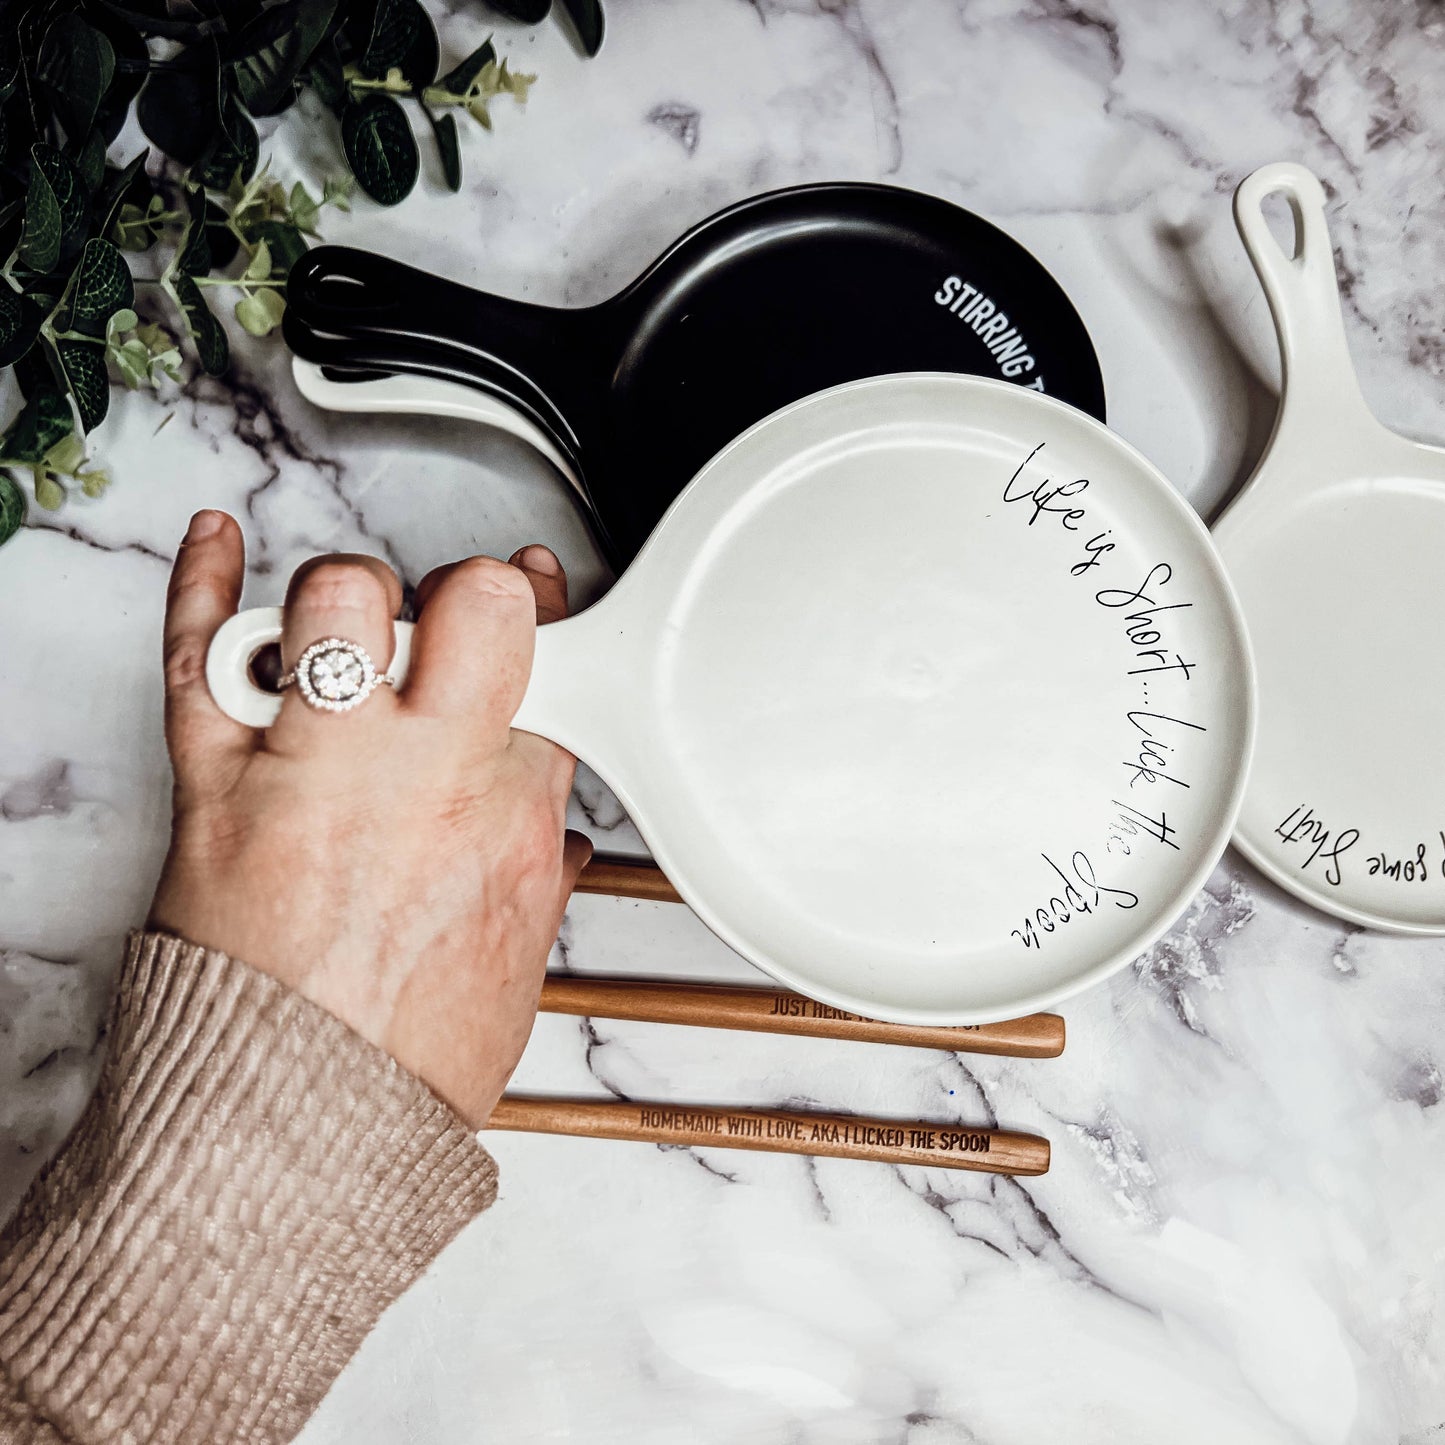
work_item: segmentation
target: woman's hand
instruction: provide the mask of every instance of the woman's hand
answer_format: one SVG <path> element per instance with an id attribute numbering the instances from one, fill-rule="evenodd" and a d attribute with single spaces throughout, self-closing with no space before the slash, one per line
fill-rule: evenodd
<path id="1" fill-rule="evenodd" d="M 573 756 L 541 738 L 509 730 L 530 673 L 535 626 L 566 615 L 566 579 L 556 558 L 543 547 L 527 547 L 507 564 L 480 556 L 435 570 L 418 587 L 410 677 L 399 693 L 383 685 L 355 710 L 337 714 L 310 709 L 294 687 L 286 691 L 278 722 L 263 733 L 233 722 L 213 703 L 204 677 L 211 636 L 238 606 L 244 563 L 243 539 L 233 518 L 210 510 L 194 518 L 174 568 L 165 619 L 166 733 L 175 776 L 173 837 L 149 925 L 227 953 L 272 974 L 336 1015 L 397 1059 L 475 1126 L 484 1123 L 513 1070 L 532 1027 L 546 959 L 590 843 L 564 829 L 565 808 L 574 769 Z M 288 591 L 282 652 L 288 670 L 308 644 L 333 634 L 361 644 L 381 671 L 390 660 L 402 589 L 392 569 L 373 558 L 332 555 L 298 568 Z"/>

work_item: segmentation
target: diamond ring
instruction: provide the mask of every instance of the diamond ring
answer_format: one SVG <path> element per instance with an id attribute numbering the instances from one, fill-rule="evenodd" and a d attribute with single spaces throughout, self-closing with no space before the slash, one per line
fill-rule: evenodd
<path id="1" fill-rule="evenodd" d="M 370 656 L 359 644 L 332 636 L 313 643 L 301 653 L 294 668 L 278 679 L 279 690 L 296 684 L 304 701 L 311 707 L 324 711 L 343 712 L 358 706 L 381 684 L 396 686 L 396 680 L 386 673 L 378 673 Z"/>

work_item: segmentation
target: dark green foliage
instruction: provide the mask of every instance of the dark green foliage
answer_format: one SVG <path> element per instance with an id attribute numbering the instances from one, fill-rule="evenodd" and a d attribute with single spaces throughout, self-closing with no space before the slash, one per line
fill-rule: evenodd
<path id="1" fill-rule="evenodd" d="M 342 115 L 342 138 L 348 162 L 360 185 L 378 203 L 386 206 L 395 205 L 410 192 L 419 174 L 420 156 L 410 125 L 400 104 L 388 95 L 373 92 L 361 100 L 352 102 Z"/>
<path id="2" fill-rule="evenodd" d="M 26 514 L 26 494 L 4 464 L 35 468 L 35 497 L 44 508 L 59 505 L 71 484 L 97 496 L 106 478 L 86 461 L 84 438 L 107 414 L 112 379 L 135 388 L 180 375 L 182 333 L 203 370 L 216 375 L 229 363 L 228 335 L 213 309 L 218 286 L 243 329 L 258 337 L 276 328 L 284 311 L 284 281 L 315 236 L 322 207 L 346 204 L 347 186 L 329 179 L 320 193 L 279 184 L 261 164 L 255 117 L 279 114 L 309 87 L 336 117 L 340 150 L 365 193 L 383 205 L 397 205 L 417 184 L 421 160 L 407 104 L 425 114 L 449 189 L 462 186 L 461 109 L 489 128 L 488 104 L 500 95 L 521 102 L 533 77 L 511 74 L 489 40 L 442 75 L 438 33 L 422 0 L 0 0 L 0 372 L 12 375 L 25 404 L 0 437 L 0 544 L 13 535 Z M 588 54 L 602 42 L 599 0 L 562 0 L 566 14 Z M 133 110 L 153 149 L 111 165 L 106 154 Z M 143 275 L 161 278 L 162 315 L 137 302 L 129 255 L 149 251 Z M 551 0 L 490 0 L 498 10 L 524 21 L 544 19 Z"/>
<path id="3" fill-rule="evenodd" d="M 0 471 L 0 546 L 16 533 L 23 523 L 27 509 L 26 495 L 14 478 Z"/>
<path id="4" fill-rule="evenodd" d="M 591 56 L 596 55 L 601 46 L 604 36 L 604 19 L 600 0 L 561 0 L 569 16 L 585 54 Z"/>

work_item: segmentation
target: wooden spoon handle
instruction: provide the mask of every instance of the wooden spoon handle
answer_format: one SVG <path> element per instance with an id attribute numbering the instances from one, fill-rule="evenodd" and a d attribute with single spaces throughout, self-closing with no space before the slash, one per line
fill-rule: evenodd
<path id="1" fill-rule="evenodd" d="M 679 903 L 683 901 L 661 870 L 651 863 L 594 855 L 583 868 L 574 889 L 582 893 L 605 894 L 628 898 Z"/>
<path id="2" fill-rule="evenodd" d="M 954 1026 L 918 1026 L 881 1022 L 844 1012 L 783 989 L 665 981 L 548 975 L 543 985 L 539 1009 L 550 1013 L 888 1043 L 943 1050 L 1032 1058 L 1055 1057 L 1064 1050 L 1065 1021 L 1057 1015 L 1041 1014 L 994 1024 Z"/>
<path id="3" fill-rule="evenodd" d="M 1045 1138 L 1009 1131 L 831 1115 L 573 1099 L 510 1097 L 500 1099 L 486 1127 L 501 1130 L 845 1158 L 1032 1176 L 1048 1171 L 1051 1145 Z"/>

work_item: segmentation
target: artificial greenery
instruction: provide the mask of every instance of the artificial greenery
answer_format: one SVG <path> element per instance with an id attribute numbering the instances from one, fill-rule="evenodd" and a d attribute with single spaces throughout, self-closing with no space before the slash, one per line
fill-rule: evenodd
<path id="1" fill-rule="evenodd" d="M 459 190 L 463 170 L 459 110 L 490 130 L 489 104 L 501 95 L 523 102 L 534 76 L 513 73 L 490 40 L 443 75 L 435 26 L 420 0 L 10 0 L 0 43 L 0 374 L 12 373 L 24 405 L 0 439 L 0 544 L 23 523 L 28 498 L 15 469 L 27 469 L 36 503 L 52 509 L 74 488 L 98 496 L 109 478 L 88 456 L 86 436 L 106 418 L 113 383 L 135 389 L 181 376 L 183 337 L 207 374 L 226 370 L 230 346 L 212 299 L 224 291 L 242 329 L 263 337 L 283 318 L 285 277 L 315 236 L 325 206 L 348 208 L 353 183 L 381 206 L 399 204 L 416 185 L 422 159 L 411 116 L 425 119 L 448 188 Z M 255 118 L 279 114 L 309 88 L 332 113 L 349 176 L 285 189 L 262 164 Z M 600 0 L 562 0 L 583 51 L 595 54 L 604 33 Z M 152 160 L 146 150 L 118 166 L 108 155 L 132 110 L 152 148 L 167 160 Z M 527 23 L 546 19 L 552 0 L 491 0 L 492 7 Z M 168 299 L 160 319 L 141 320 L 137 286 Z"/>

